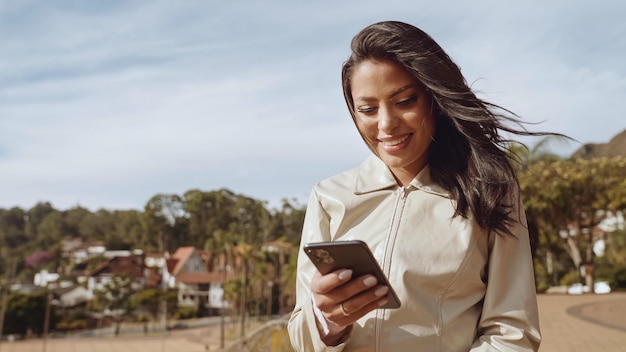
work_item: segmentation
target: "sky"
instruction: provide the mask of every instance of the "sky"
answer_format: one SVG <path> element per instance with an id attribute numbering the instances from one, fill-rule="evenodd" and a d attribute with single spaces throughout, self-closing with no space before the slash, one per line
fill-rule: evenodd
<path id="1" fill-rule="evenodd" d="M 626 1 L 520 1 L 480 0 L 470 1 L 329 1 L 256 1 L 252 0 L 212 1 L 122 1 L 118 0 L 58 1 L 0 0 L 0 208 L 31 208 L 39 202 L 50 202 L 56 209 L 64 210 L 79 206 L 94 210 L 142 209 L 154 194 L 182 194 L 191 189 L 210 191 L 224 188 L 265 202 L 273 208 L 286 198 L 304 206 L 314 183 L 359 164 L 370 154 L 357 132 L 342 99 L 340 68 L 349 55 L 349 42 L 356 33 L 369 24 L 384 20 L 399 20 L 418 26 L 432 36 L 461 68 L 466 79 L 481 98 L 509 109 L 521 116 L 531 130 L 563 133 L 582 143 L 604 143 L 626 128 Z M 582 145 L 578 143 L 553 146 L 555 152 L 568 156 Z"/>

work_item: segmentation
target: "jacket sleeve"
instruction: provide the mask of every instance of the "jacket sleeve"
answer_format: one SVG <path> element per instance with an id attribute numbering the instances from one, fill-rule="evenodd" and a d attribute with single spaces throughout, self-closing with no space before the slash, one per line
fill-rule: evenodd
<path id="1" fill-rule="evenodd" d="M 291 343 L 295 351 L 300 352 L 305 352 L 313 351 L 320 352 L 324 351 L 327 352 L 342 351 L 348 338 L 344 339 L 344 342 L 336 346 L 329 347 L 322 341 L 317 328 L 316 319 L 313 310 L 310 289 L 310 283 L 312 277 L 316 271 L 315 267 L 304 253 L 302 249 L 303 245 L 309 242 L 327 241 L 331 240 L 329 228 L 330 224 L 330 220 L 327 214 L 322 207 L 315 189 L 313 189 L 309 201 L 306 212 L 302 234 L 299 254 L 296 284 L 296 303 L 288 324 L 288 331 Z"/>
<path id="2" fill-rule="evenodd" d="M 471 352 L 500 351 L 537 351 L 541 342 L 532 257 L 526 218 L 519 199 L 516 201 L 517 207 L 512 210 L 518 214 L 516 221 L 511 227 L 513 235 L 490 233 L 489 238 L 489 261 L 487 267 L 487 287 L 477 333 Z"/>

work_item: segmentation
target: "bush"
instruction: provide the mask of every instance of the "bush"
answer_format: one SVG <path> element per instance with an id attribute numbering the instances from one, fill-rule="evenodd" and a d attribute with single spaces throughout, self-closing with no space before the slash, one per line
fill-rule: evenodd
<path id="1" fill-rule="evenodd" d="M 576 270 L 574 271 L 570 271 L 565 274 L 560 280 L 560 284 L 564 286 L 568 286 L 576 283 L 580 283 L 581 281 L 579 272 Z"/>
<path id="2" fill-rule="evenodd" d="M 534 263 L 534 268 L 536 284 L 536 289 L 538 293 L 544 293 L 550 286 L 550 278 L 545 267 L 541 261 L 535 258 Z"/>
<path id="3" fill-rule="evenodd" d="M 174 318 L 178 320 L 185 319 L 189 319 L 197 317 L 198 310 L 197 307 L 182 307 L 178 309 L 174 315 Z"/>
<path id="4" fill-rule="evenodd" d="M 620 266 L 604 266 L 596 270 L 596 281 L 607 281 L 612 289 L 626 289 L 626 266 Z"/>
<path id="5" fill-rule="evenodd" d="M 615 271 L 615 272 L 613 277 L 615 281 L 616 285 L 616 288 L 619 288 L 626 289 L 626 267 L 622 267 Z"/>

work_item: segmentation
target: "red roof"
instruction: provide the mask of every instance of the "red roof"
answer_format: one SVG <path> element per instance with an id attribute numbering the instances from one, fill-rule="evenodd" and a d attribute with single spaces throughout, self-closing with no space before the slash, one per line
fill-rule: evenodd
<path id="1" fill-rule="evenodd" d="M 172 259 L 176 259 L 177 261 L 175 266 L 173 270 L 171 271 L 170 271 L 173 275 L 177 275 L 178 273 L 184 265 L 195 250 L 195 247 L 189 246 L 187 247 L 179 247 L 176 252 L 172 255 Z"/>
<path id="2" fill-rule="evenodd" d="M 140 258 L 132 256 L 117 256 L 109 259 L 103 262 L 90 272 L 88 276 L 97 276 L 101 274 L 123 274 L 137 278 L 143 277 L 143 264 Z"/>

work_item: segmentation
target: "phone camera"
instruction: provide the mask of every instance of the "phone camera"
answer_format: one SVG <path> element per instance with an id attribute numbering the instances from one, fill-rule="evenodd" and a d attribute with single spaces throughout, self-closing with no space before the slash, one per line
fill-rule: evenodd
<path id="1" fill-rule="evenodd" d="M 315 258 L 319 261 L 326 263 L 332 263 L 335 261 L 334 260 L 331 255 L 327 250 L 321 249 L 315 249 L 314 252 Z"/>

